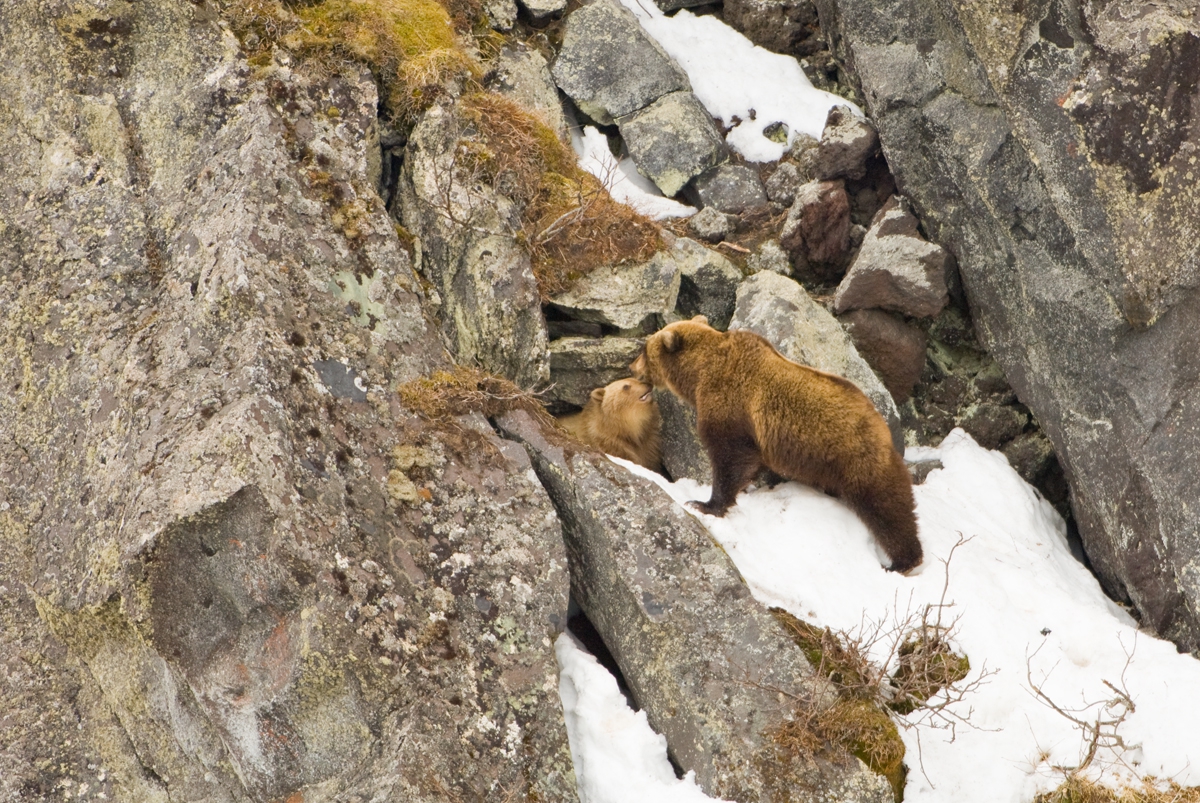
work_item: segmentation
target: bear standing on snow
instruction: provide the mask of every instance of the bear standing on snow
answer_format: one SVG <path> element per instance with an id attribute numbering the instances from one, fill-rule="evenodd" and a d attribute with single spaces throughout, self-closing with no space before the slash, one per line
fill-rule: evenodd
<path id="1" fill-rule="evenodd" d="M 720 332 L 710 327 L 703 315 L 672 324 L 651 336 L 631 369 L 637 379 L 667 388 L 696 409 L 699 435 L 712 463 L 713 485 L 710 501 L 691 503 L 705 513 L 721 517 L 762 468 L 839 497 L 856 512 L 891 559 L 891 571 L 906 572 L 922 563 L 922 548 L 918 538 L 910 476 L 900 454 L 895 451 L 887 424 L 861 390 L 848 380 L 792 362 L 778 353 L 766 339 L 748 331 Z"/>
<path id="2" fill-rule="evenodd" d="M 625 378 L 592 391 L 588 402 L 582 411 L 562 417 L 557 422 L 578 440 L 595 447 L 609 454 L 625 459 L 661 473 L 661 417 L 650 386 L 632 378 Z"/>

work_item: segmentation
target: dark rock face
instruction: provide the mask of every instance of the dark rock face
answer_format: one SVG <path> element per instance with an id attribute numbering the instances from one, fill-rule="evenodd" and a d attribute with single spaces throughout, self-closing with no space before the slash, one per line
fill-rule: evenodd
<path id="1" fill-rule="evenodd" d="M 694 178 L 686 194 L 689 200 L 704 208 L 714 208 L 723 213 L 737 214 L 747 209 L 767 203 L 767 197 L 757 171 L 745 165 L 720 165 Z"/>
<path id="2" fill-rule="evenodd" d="M 629 366 L 640 353 L 643 345 L 640 339 L 611 337 L 603 338 L 567 337 L 550 342 L 550 357 L 551 399 L 580 407 L 586 404 L 592 390 L 630 375 Z"/>
<path id="3" fill-rule="evenodd" d="M 525 445 L 562 518 L 571 568 L 572 593 L 614 656 L 637 702 L 655 729 L 666 737 L 671 755 L 685 771 L 695 770 L 697 782 L 707 794 L 739 801 L 815 799 L 863 803 L 889 803 L 893 798 L 889 783 L 838 748 L 811 761 L 796 761 L 786 774 L 774 765 L 775 747 L 765 735 L 787 715 L 785 702 L 772 688 L 788 689 L 811 684 L 813 671 L 798 648 L 764 607 L 754 600 L 735 567 L 702 526 L 658 488 L 594 452 L 576 452 L 566 440 L 540 428 L 522 411 L 499 419 L 501 431 Z"/>
<path id="4" fill-rule="evenodd" d="M 0 163 L 0 417 L 0 655 L 5 732 L 19 735 L 0 751 L 0 796 L 7 800 L 60 800 L 64 789 L 103 791 L 109 800 L 283 801 L 303 790 L 304 799 L 487 799 L 508 792 L 544 800 L 574 800 L 576 792 L 559 702 L 551 637 L 565 624 L 568 584 L 560 527 L 523 451 L 472 419 L 438 429 L 400 406 L 393 387 L 446 364 L 439 336 L 426 322 L 419 280 L 374 187 L 366 134 L 375 124 L 379 98 L 369 75 L 312 80 L 276 67 L 255 78 L 231 35 L 193 3 L 119 4 L 119 44 L 102 52 L 79 46 L 70 31 L 82 9 L 21 2 L 0 12 L 0 83 L 13 88 L 0 121 L 7 151 Z"/>
<path id="5" fill-rule="evenodd" d="M 682 263 L 680 287 L 675 311 L 687 318 L 700 315 L 707 317 L 711 326 L 723 330 L 728 326 L 736 304 L 737 288 L 743 277 L 740 271 L 727 259 L 715 251 L 685 238 L 679 238 L 674 242 L 673 252 L 689 256 Z"/>
<path id="6" fill-rule="evenodd" d="M 822 23 L 842 60 L 857 74 L 899 189 L 913 201 L 932 238 L 955 254 L 981 338 L 1056 448 L 1072 487 L 1072 504 L 1088 556 L 1110 594 L 1131 600 L 1147 626 L 1190 651 L 1200 647 L 1200 472 L 1189 469 L 1200 449 L 1200 242 L 1193 234 L 1200 193 L 1196 170 L 1200 38 L 1195 17 L 1133 3 L 1018 4 L 1000 9 L 975 3 L 877 3 L 864 0 L 818 0 Z"/>
<path id="7" fill-rule="evenodd" d="M 796 272 L 802 275 L 812 275 L 819 281 L 835 280 L 841 275 L 849 247 L 850 209 L 849 200 L 841 181 L 819 182 L 814 181 L 803 185 L 796 190 L 794 201 L 781 232 L 780 243 L 790 256 Z"/>
<path id="8" fill-rule="evenodd" d="M 754 43 L 774 52 L 803 57 L 821 48 L 816 7 L 811 0 L 726 0 L 723 6 L 723 18 L 726 23 L 743 34 Z"/>
<path id="9" fill-rule="evenodd" d="M 926 359 L 927 336 L 923 331 L 882 310 L 858 310 L 838 317 L 850 336 L 858 352 L 876 372 L 895 401 L 899 403 L 907 399 L 921 375 Z"/>

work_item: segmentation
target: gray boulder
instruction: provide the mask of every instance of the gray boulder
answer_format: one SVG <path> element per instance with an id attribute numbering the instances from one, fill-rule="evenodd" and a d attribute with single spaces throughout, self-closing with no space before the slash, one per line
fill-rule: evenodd
<path id="1" fill-rule="evenodd" d="M 559 510 L 571 568 L 572 593 L 614 656 L 636 702 L 654 729 L 665 736 L 670 753 L 684 771 L 695 771 L 697 783 L 708 795 L 741 800 L 820 800 L 865 803 L 891 803 L 890 784 L 838 746 L 812 760 L 795 759 L 788 767 L 770 739 L 770 733 L 789 716 L 787 699 L 774 689 L 815 690 L 812 667 L 778 622 L 752 596 L 735 567 L 703 526 L 649 481 L 635 476 L 600 455 L 571 448 L 557 433 L 541 429 L 522 411 L 498 419 L 502 432 L 526 446 L 538 476 Z"/>
<path id="2" fill-rule="evenodd" d="M 725 0 L 723 7 L 723 18 L 726 23 L 743 34 L 754 43 L 774 52 L 799 57 L 807 56 L 824 46 L 821 40 L 816 7 L 811 0 Z"/>
<path id="3" fill-rule="evenodd" d="M 713 327 L 724 331 L 732 317 L 736 301 L 737 287 L 744 277 L 734 264 L 720 254 L 686 238 L 679 238 L 674 242 L 671 252 L 681 264 L 681 278 L 676 310 L 682 316 L 688 318 L 698 315 L 705 315 Z"/>
<path id="4" fill-rule="evenodd" d="M 457 173 L 456 150 L 462 130 L 453 110 L 436 106 L 424 115 L 409 138 L 397 195 L 401 221 L 420 241 L 422 257 L 420 268 L 436 289 L 442 333 L 456 359 L 508 378 L 525 388 L 543 385 L 548 379 L 547 333 L 528 251 L 514 236 L 519 227 L 515 205 L 491 187 Z"/>
<path id="5" fill-rule="evenodd" d="M 780 243 L 791 259 L 797 273 L 808 275 L 819 281 L 832 281 L 841 276 L 849 250 L 850 210 L 849 200 L 841 181 L 824 182 L 812 181 L 799 187 L 780 235 Z"/>
<path id="6" fill-rule="evenodd" d="M 795 164 L 788 162 L 783 162 L 775 169 L 765 183 L 765 191 L 770 201 L 790 207 L 794 200 L 797 191 L 806 181 Z"/>
<path id="7" fill-rule="evenodd" d="M 618 123 L 628 151 L 641 173 L 651 179 L 667 197 L 675 196 L 689 181 L 727 159 L 728 151 L 708 112 L 690 91 L 678 91 L 663 96 L 645 108 L 619 118 Z"/>
<path id="8" fill-rule="evenodd" d="M 367 135 L 379 112 L 371 74 L 318 78 L 274 68 L 258 79 L 232 35 L 189 1 L 66 7 L 18 0 L 4 5 L 0 58 L 5 152 L 0 174 L 0 491 L 5 549 L 0 564 L 0 705 L 4 712 L 0 799 L 33 801 L 70 796 L 134 801 L 407 800 L 483 799 L 501 789 L 535 800 L 575 800 L 576 790 L 556 686 L 557 666 L 549 639 L 564 626 L 569 578 L 554 510 L 531 474 L 527 456 L 476 419 L 437 426 L 401 406 L 393 388 L 447 365 L 439 333 L 427 321 L 421 284 L 373 185 Z M 111 31 L 116 44 L 88 50 L 74 33 Z M 321 155 L 319 172 L 298 154 Z"/>
<path id="9" fill-rule="evenodd" d="M 692 180 L 685 193 L 686 197 L 696 205 L 705 208 L 714 208 L 723 213 L 738 214 L 748 209 L 766 204 L 768 199 L 757 171 L 749 166 L 722 164 L 703 173 Z"/>
<path id="10" fill-rule="evenodd" d="M 714 243 L 727 239 L 735 231 L 736 219 L 711 207 L 702 209 L 688 219 L 688 230 L 698 238 L 707 242 Z"/>
<path id="11" fill-rule="evenodd" d="M 568 141 L 567 122 L 558 93 L 547 63 L 540 53 L 523 45 L 509 44 L 502 49 L 495 63 L 495 75 L 489 87 L 493 91 L 511 98 L 541 117 L 564 141 Z"/>
<path id="12" fill-rule="evenodd" d="M 900 404 L 909 397 L 914 386 L 919 380 L 926 363 L 927 335 L 923 331 L 892 314 L 879 310 L 858 310 L 839 316 L 838 319 L 850 336 L 858 352 L 876 372 L 895 401 Z"/>
<path id="13" fill-rule="evenodd" d="M 1195 122 L 1200 38 L 1190 8 L 1121 3 L 1017 4 L 1003 28 L 961 6 L 927 1 L 882 5 L 871 0 L 819 0 L 821 19 L 842 63 L 856 72 L 899 189 L 913 202 L 930 235 L 956 256 L 979 336 L 1051 440 L 1071 484 L 1072 506 L 1088 556 L 1108 593 L 1132 603 L 1143 626 L 1191 651 L 1200 649 L 1200 472 L 1189 470 L 1200 451 L 1200 328 L 1200 279 L 1195 221 L 1200 195 L 1192 160 L 1200 143 Z"/>
<path id="14" fill-rule="evenodd" d="M 549 303 L 552 308 L 573 319 L 604 324 L 634 336 L 646 334 L 660 327 L 665 317 L 675 309 L 680 286 L 682 261 L 669 249 L 657 252 L 648 262 L 604 267 L 587 274 L 566 291 L 550 299 Z"/>
<path id="15" fill-rule="evenodd" d="M 517 17 L 517 5 L 515 0 L 483 0 L 482 5 L 485 15 L 491 28 L 498 31 L 508 31 L 512 29 Z"/>
<path id="16" fill-rule="evenodd" d="M 550 371 L 551 387 L 548 393 L 549 399 L 581 407 L 588 402 L 590 391 L 630 375 L 629 365 L 639 356 L 643 345 L 640 339 L 615 337 L 599 338 L 569 337 L 550 342 Z"/>
<path id="17" fill-rule="evenodd" d="M 669 476 L 674 480 L 686 477 L 710 486 L 712 481 L 711 464 L 706 451 L 699 438 L 696 411 L 668 390 L 659 389 L 654 392 L 661 416 L 662 456 L 663 466 Z"/>
<path id="18" fill-rule="evenodd" d="M 914 317 L 930 317 L 938 314 L 948 302 L 946 275 L 948 256 L 944 249 L 925 240 L 918 231 L 918 221 L 901 197 L 893 196 L 876 215 L 863 239 L 861 247 L 837 290 L 834 307 L 838 313 L 854 309 L 888 309 Z"/>
<path id="19" fill-rule="evenodd" d="M 736 312 L 729 328 L 750 330 L 766 338 L 784 356 L 796 362 L 846 378 L 862 389 L 889 425 L 897 450 L 903 451 L 903 435 L 895 402 L 889 392 L 855 348 L 849 336 L 829 312 L 810 298 L 804 288 L 795 281 L 771 272 L 761 272 L 744 281 L 738 288 Z"/>
<path id="20" fill-rule="evenodd" d="M 768 271 L 789 277 L 793 272 L 793 268 L 787 253 L 783 250 L 778 241 L 773 239 L 764 241 L 747 260 L 747 269 L 750 275 L 762 271 Z"/>
<path id="21" fill-rule="evenodd" d="M 518 0 L 518 5 L 528 14 L 531 21 L 535 26 L 542 26 L 548 23 L 553 19 L 562 15 L 566 8 L 567 4 L 566 0 Z"/>
<path id="22" fill-rule="evenodd" d="M 616 0 L 594 0 L 569 14 L 562 45 L 551 71 L 558 86 L 585 114 L 602 125 L 612 124 L 615 119 L 642 109 L 666 94 L 692 89 L 685 74 L 651 37 L 647 35 L 634 15 Z"/>
<path id="23" fill-rule="evenodd" d="M 812 162 L 812 177 L 824 181 L 840 178 L 859 179 L 865 177 L 867 160 L 879 151 L 879 138 L 870 121 L 855 114 L 847 106 L 835 106 L 829 111 L 818 149 Z"/>

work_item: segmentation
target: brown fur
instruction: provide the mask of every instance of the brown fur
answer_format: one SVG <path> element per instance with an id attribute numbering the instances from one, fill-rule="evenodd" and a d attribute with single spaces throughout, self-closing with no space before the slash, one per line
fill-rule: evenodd
<path id="1" fill-rule="evenodd" d="M 747 331 L 720 332 L 709 327 L 703 315 L 690 320 L 674 323 L 652 336 L 631 369 L 638 379 L 667 388 L 697 409 L 698 432 L 711 460 L 714 481 L 711 500 L 693 505 L 707 513 L 721 517 L 762 468 L 842 498 L 860 516 L 891 559 L 891 570 L 905 572 L 922 563 L 922 550 L 917 534 L 911 479 L 901 456 L 895 451 L 888 426 L 865 395 L 849 380 L 794 363 L 781 355 L 763 338 Z"/>
<path id="2" fill-rule="evenodd" d="M 559 418 L 559 424 L 577 439 L 609 454 L 629 460 L 661 474 L 661 417 L 650 386 L 632 378 L 626 378 L 592 391 L 590 399 L 581 412 Z"/>

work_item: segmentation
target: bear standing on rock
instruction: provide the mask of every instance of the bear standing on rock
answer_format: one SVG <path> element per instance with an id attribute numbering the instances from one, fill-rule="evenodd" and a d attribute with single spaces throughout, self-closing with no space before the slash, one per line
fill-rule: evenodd
<path id="1" fill-rule="evenodd" d="M 632 378 L 625 378 L 592 391 L 588 402 L 582 411 L 561 417 L 557 422 L 574 437 L 609 454 L 631 461 L 651 470 L 661 473 L 661 417 L 650 386 Z"/>
<path id="2" fill-rule="evenodd" d="M 856 512 L 891 559 L 891 571 L 906 572 L 921 564 L 923 552 L 917 534 L 911 479 L 901 456 L 895 451 L 887 424 L 861 390 L 848 380 L 792 362 L 778 353 L 767 340 L 749 331 L 720 332 L 710 327 L 702 315 L 691 320 L 673 323 L 651 336 L 631 369 L 637 379 L 667 388 L 696 409 L 699 435 L 712 463 L 713 485 L 710 501 L 693 505 L 709 515 L 722 516 L 762 468 L 841 498 Z"/>

